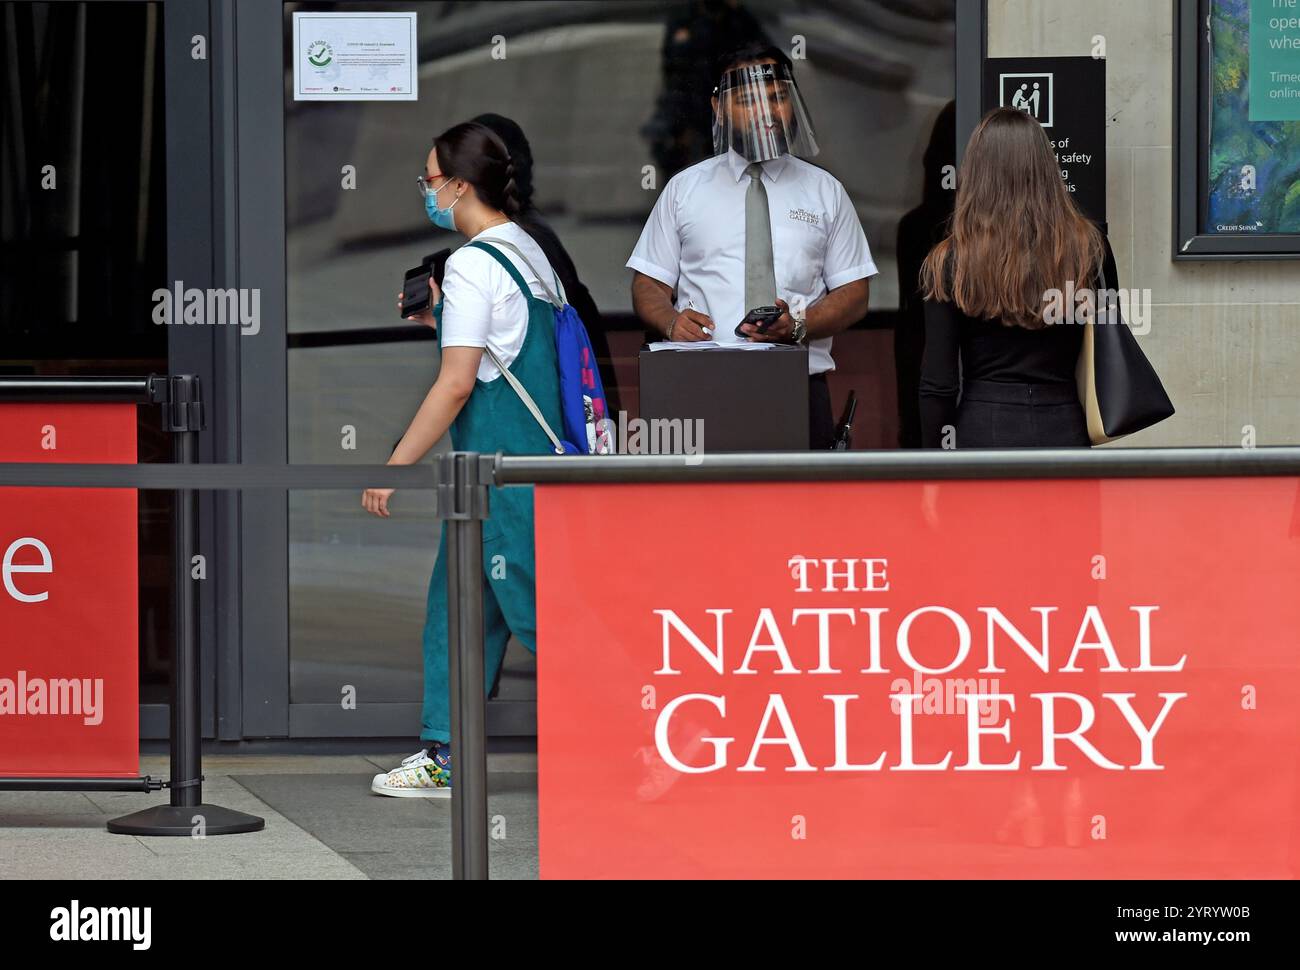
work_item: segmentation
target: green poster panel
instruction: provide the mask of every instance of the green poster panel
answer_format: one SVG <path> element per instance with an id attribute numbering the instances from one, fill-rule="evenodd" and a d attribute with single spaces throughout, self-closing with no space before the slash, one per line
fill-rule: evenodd
<path id="1" fill-rule="evenodd" d="M 1300 0 L 1250 0 L 1249 121 L 1300 121 Z"/>

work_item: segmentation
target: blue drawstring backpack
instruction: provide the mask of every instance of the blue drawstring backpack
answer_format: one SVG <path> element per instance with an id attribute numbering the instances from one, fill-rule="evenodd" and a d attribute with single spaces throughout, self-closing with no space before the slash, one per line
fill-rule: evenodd
<path id="1" fill-rule="evenodd" d="M 558 437 L 546 421 L 529 393 L 489 347 L 485 351 L 507 380 L 551 441 L 557 454 L 611 454 L 614 450 L 610 417 L 596 358 L 586 327 L 574 308 L 568 304 L 560 281 L 555 277 L 556 292 L 552 290 L 523 253 L 511 243 L 495 238 L 476 239 L 514 252 L 540 282 L 555 311 L 554 335 L 558 369 L 563 439 Z"/>

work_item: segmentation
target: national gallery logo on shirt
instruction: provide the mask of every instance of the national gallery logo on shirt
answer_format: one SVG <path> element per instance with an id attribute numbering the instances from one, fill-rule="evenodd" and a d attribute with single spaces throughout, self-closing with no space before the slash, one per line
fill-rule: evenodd
<path id="1" fill-rule="evenodd" d="M 820 215 L 800 208 L 789 210 L 788 215 L 790 219 L 795 220 L 802 221 L 814 226 L 820 224 Z"/>

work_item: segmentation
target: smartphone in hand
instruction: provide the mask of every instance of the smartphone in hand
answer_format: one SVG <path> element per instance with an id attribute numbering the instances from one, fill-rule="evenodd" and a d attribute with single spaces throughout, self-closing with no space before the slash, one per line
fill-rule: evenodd
<path id="1" fill-rule="evenodd" d="M 451 253 L 451 249 L 445 249 L 424 258 L 420 266 L 407 270 L 404 276 L 402 304 L 400 315 L 403 320 L 424 312 L 430 308 L 431 292 L 427 281 L 432 276 L 436 284 L 441 288 L 446 263 Z"/>
<path id="2" fill-rule="evenodd" d="M 741 330 L 747 323 L 756 325 L 760 333 L 764 333 L 782 314 L 782 308 L 775 306 L 765 306 L 750 310 L 735 330 L 736 336 L 744 338 L 749 337 Z"/>
<path id="3" fill-rule="evenodd" d="M 402 303 L 399 314 L 403 320 L 421 313 L 429 309 L 430 301 L 430 291 L 428 283 L 429 273 L 427 267 L 423 264 L 405 272 L 402 295 Z"/>

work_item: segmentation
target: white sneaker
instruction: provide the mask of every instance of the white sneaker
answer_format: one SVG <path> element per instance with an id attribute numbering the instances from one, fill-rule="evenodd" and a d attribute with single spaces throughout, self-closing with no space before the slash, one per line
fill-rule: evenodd
<path id="1" fill-rule="evenodd" d="M 425 749 L 403 760 L 398 767 L 388 772 L 375 775 L 370 789 L 377 794 L 400 797 L 425 797 L 448 798 L 451 794 L 450 746 L 434 742 L 432 749 Z"/>

